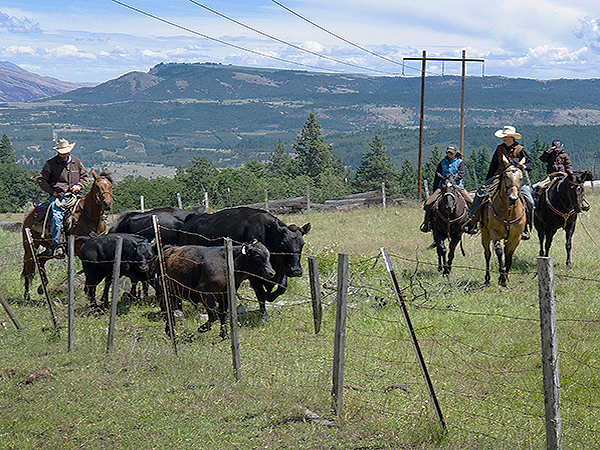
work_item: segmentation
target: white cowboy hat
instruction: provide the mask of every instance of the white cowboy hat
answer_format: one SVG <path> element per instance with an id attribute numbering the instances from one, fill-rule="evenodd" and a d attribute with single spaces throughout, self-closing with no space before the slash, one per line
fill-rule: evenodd
<path id="1" fill-rule="evenodd" d="M 66 139 L 62 138 L 63 139 L 59 139 L 56 146 L 52 148 L 52 149 L 56 151 L 60 154 L 64 154 L 68 153 L 72 150 L 76 143 L 75 142 L 71 144 Z"/>
<path id="2" fill-rule="evenodd" d="M 522 138 L 521 134 L 520 134 L 516 132 L 516 128 L 512 126 L 505 126 L 501 129 L 495 132 L 495 136 L 500 138 L 507 137 L 513 137 L 516 139 L 520 139 Z"/>

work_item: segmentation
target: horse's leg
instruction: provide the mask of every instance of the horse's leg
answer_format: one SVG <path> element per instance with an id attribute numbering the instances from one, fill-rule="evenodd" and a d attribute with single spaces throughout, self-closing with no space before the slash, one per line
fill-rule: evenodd
<path id="1" fill-rule="evenodd" d="M 504 252 L 500 241 L 495 239 L 494 244 L 494 249 L 498 259 L 499 269 L 499 283 L 504 287 L 506 287 L 508 279 L 507 272 L 506 268 L 503 263 L 503 256 Z"/>
<path id="2" fill-rule="evenodd" d="M 543 256 L 548 257 L 551 246 L 553 242 L 553 239 L 557 231 L 557 229 L 550 229 L 546 231 L 545 254 L 541 256 Z"/>
<path id="3" fill-rule="evenodd" d="M 565 231 L 566 235 L 566 240 L 565 245 L 567 257 L 566 262 L 566 266 L 567 270 L 572 268 L 571 261 L 572 235 L 573 237 L 576 222 L 574 220 L 573 223 L 567 227 Z"/>
<path id="4" fill-rule="evenodd" d="M 490 238 L 488 233 L 484 230 L 482 233 L 482 245 L 484 249 L 484 254 L 486 262 L 486 266 L 485 285 L 490 285 L 490 261 L 491 255 L 490 242 Z"/>
<path id="5" fill-rule="evenodd" d="M 32 281 L 34 277 L 35 267 L 32 255 L 28 248 L 26 248 L 24 254 L 22 275 L 24 279 L 24 301 L 28 303 L 31 299 L 30 294 L 30 286 Z"/>
<path id="6" fill-rule="evenodd" d="M 48 283 L 48 280 L 47 275 L 45 269 L 45 265 L 46 263 L 50 258 L 44 256 L 38 255 L 39 271 L 40 279 L 41 283 L 37 290 L 40 295 L 44 293 L 44 289 L 43 286 L 47 287 Z"/>
<path id="7" fill-rule="evenodd" d="M 434 239 L 436 246 L 438 258 L 438 273 L 441 274 L 446 264 L 446 255 L 447 251 L 445 245 L 443 237 L 434 231 Z"/>
<path id="8" fill-rule="evenodd" d="M 455 255 L 455 251 L 457 246 L 460 241 L 460 231 L 450 238 L 448 257 L 444 272 L 445 275 L 449 275 L 451 271 L 452 263 Z"/>

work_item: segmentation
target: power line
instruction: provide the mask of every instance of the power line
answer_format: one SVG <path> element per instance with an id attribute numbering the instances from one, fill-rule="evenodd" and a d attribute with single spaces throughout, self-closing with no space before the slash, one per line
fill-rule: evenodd
<path id="1" fill-rule="evenodd" d="M 283 40 L 245 24 L 224 14 L 217 11 L 194 0 L 188 0 L 192 3 L 208 11 L 234 23 L 261 35 L 293 48 L 330 61 L 364 70 L 387 74 L 390 75 L 398 75 L 397 73 L 376 69 L 370 68 L 349 62 L 344 61 L 309 50 Z"/>
<path id="2" fill-rule="evenodd" d="M 224 41 L 186 27 L 160 17 L 117 0 L 111 0 L 111 1 L 129 9 L 169 25 L 190 33 L 213 41 L 227 46 L 263 57 L 272 59 L 290 64 L 321 70 L 335 72 L 344 73 L 344 71 L 336 69 L 326 69 L 322 67 L 298 62 L 293 61 L 267 54 L 254 50 L 248 49 L 241 46 Z"/>

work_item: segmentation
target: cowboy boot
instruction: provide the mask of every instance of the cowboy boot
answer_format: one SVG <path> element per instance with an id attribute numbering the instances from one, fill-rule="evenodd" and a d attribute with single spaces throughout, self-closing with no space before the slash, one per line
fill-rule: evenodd
<path id="1" fill-rule="evenodd" d="M 420 227 L 420 231 L 426 233 L 430 231 L 431 231 L 430 216 L 429 218 L 431 209 L 429 209 L 429 208 L 425 210 L 425 214 L 423 222 Z"/>
<path id="2" fill-rule="evenodd" d="M 478 207 L 474 214 L 473 215 L 462 227 L 462 231 L 468 234 L 472 235 L 477 233 L 478 229 L 477 225 L 479 217 L 481 213 L 483 202 L 478 206 Z"/>
<path id="3" fill-rule="evenodd" d="M 527 207 L 526 214 L 526 225 L 523 231 L 521 236 L 521 240 L 529 240 L 531 236 L 531 232 L 533 229 L 533 214 L 530 207 Z"/>

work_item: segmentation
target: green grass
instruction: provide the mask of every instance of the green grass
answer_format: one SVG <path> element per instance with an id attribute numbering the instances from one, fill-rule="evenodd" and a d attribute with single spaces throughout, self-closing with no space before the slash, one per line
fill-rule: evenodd
<path id="1" fill-rule="evenodd" d="M 219 340 L 217 327 L 204 335 L 196 331 L 203 319 L 187 304 L 185 321 L 177 326 L 179 356 L 174 356 L 156 305 L 152 302 L 121 306 L 117 319 L 114 351 L 106 355 L 108 317 L 89 317 L 81 288 L 76 293 L 75 350 L 68 353 L 66 329 L 54 336 L 44 299 L 35 293 L 32 303 L 23 303 L 20 273 L 22 252 L 18 235 L 0 233 L 0 254 L 3 262 L 0 291 L 6 297 L 24 328 L 18 332 L 0 309 L 0 441 L 6 449 L 339 449 L 539 449 L 545 446 L 538 293 L 536 274 L 537 237 L 518 246 L 508 290 L 498 287 L 496 261 L 492 261 L 492 286 L 483 286 L 484 263 L 479 236 L 464 238 L 465 257 L 458 252 L 450 279 L 438 276 L 436 251 L 428 248 L 432 237 L 417 231 L 423 214 L 419 207 L 402 207 L 284 217 L 286 223 L 312 223 L 304 254 L 318 256 L 325 309 L 321 333 L 314 335 L 307 276 L 293 280 L 281 303 L 267 305 L 271 318 L 265 325 L 240 327 L 242 380 L 234 381 L 229 342 Z M 598 449 L 600 364 L 599 280 L 600 200 L 589 193 L 592 210 L 582 216 L 574 238 L 572 271 L 565 270 L 564 233 L 559 232 L 551 252 L 555 263 L 563 434 L 563 449 Z M 337 252 L 349 253 L 351 282 L 347 320 L 344 407 L 338 418 L 333 415 L 331 398 L 337 257 Z M 449 432 L 441 433 L 386 271 L 379 256 L 382 245 L 388 251 L 408 303 L 409 310 Z M 52 299 L 61 326 L 67 326 L 66 289 L 52 289 Z M 58 284 L 66 273 L 66 261 L 49 263 L 52 286 Z M 337 424 L 336 428 L 304 420 L 304 407 Z M 250 309 L 256 308 L 251 290 L 245 285 L 240 293 Z"/>

